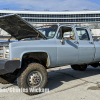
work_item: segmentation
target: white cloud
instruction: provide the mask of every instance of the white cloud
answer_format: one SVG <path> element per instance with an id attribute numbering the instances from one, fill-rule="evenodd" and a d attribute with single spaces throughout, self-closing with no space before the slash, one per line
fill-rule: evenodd
<path id="1" fill-rule="evenodd" d="M 17 1 L 13 0 L 2 0 L 4 1 L 0 0 L 0 4 L 7 4 L 7 5 L 11 4 L 9 5 L 13 4 L 11 5 L 16 4 L 21 6 L 19 7 L 25 9 L 38 10 L 42 10 L 46 9 L 53 10 L 59 10 L 57 11 L 62 10 L 81 10 L 85 9 L 94 10 L 100 10 L 100 5 L 96 4 L 86 0 L 15 0 Z"/>

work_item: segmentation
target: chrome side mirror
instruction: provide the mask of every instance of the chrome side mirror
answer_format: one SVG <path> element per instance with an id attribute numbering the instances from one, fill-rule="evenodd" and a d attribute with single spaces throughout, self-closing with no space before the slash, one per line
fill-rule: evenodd
<path id="1" fill-rule="evenodd" d="M 64 40 L 62 38 L 60 41 L 62 45 L 64 44 Z"/>

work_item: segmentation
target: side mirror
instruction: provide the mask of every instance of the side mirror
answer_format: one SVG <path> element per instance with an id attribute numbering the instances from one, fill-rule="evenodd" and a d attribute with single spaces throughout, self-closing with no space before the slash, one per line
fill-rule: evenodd
<path id="1" fill-rule="evenodd" d="M 71 37 L 71 35 L 69 34 L 64 34 L 63 38 L 66 39 L 70 39 Z"/>
<path id="2" fill-rule="evenodd" d="M 60 41 L 62 45 L 64 44 L 64 40 L 62 38 Z"/>

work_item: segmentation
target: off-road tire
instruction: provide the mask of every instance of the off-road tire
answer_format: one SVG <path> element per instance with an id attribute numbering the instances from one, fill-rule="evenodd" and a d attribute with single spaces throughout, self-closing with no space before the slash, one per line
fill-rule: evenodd
<path id="1" fill-rule="evenodd" d="M 42 80 L 40 84 L 37 88 L 44 88 L 46 86 L 48 79 L 48 77 L 46 69 L 44 66 L 38 63 L 32 63 L 28 65 L 22 72 L 18 77 L 17 79 L 17 83 L 19 87 L 20 88 L 24 89 L 28 89 L 28 91 L 27 92 L 23 92 L 29 95 L 34 95 L 39 93 L 35 92 L 30 92 L 29 88 L 31 88 L 28 84 L 27 79 L 31 72 L 38 71 L 40 74 L 41 72 L 42 78 Z M 34 88 L 34 87 L 33 86 L 33 88 Z"/>
<path id="2" fill-rule="evenodd" d="M 79 71 L 85 71 L 87 69 L 87 65 L 78 65 L 77 68 Z"/>
<path id="3" fill-rule="evenodd" d="M 78 70 L 77 67 L 77 65 L 71 65 L 71 68 L 74 70 Z"/>

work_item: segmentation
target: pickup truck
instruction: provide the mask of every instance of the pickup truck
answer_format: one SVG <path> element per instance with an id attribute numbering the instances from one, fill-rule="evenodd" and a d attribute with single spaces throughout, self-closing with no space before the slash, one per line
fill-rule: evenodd
<path id="1" fill-rule="evenodd" d="M 12 15 L 8 15 L 0 17 L 0 28 L 1 28 L 7 32 L 18 41 L 14 42 L 10 42 L 10 38 L 8 42 L 4 44 L 0 41 L 0 82 L 4 84 L 14 82 L 17 78 L 17 83 L 20 89 L 21 88 L 26 88 L 29 90 L 28 91 L 24 93 L 31 95 L 38 94 L 35 92 L 31 92 L 29 88 L 37 88 L 35 89 L 41 88 L 45 88 L 46 84 L 47 84 L 48 78 L 47 69 L 49 68 L 67 65 L 71 65 L 72 69 L 82 71 L 86 70 L 87 66 L 90 65 L 94 67 L 98 67 L 99 66 L 100 56 L 100 42 L 94 41 L 93 40 L 90 30 L 88 29 L 89 28 L 72 25 L 59 25 L 61 24 L 47 25 L 38 27 L 34 27 L 19 16 L 15 14 L 10 14 Z"/>

